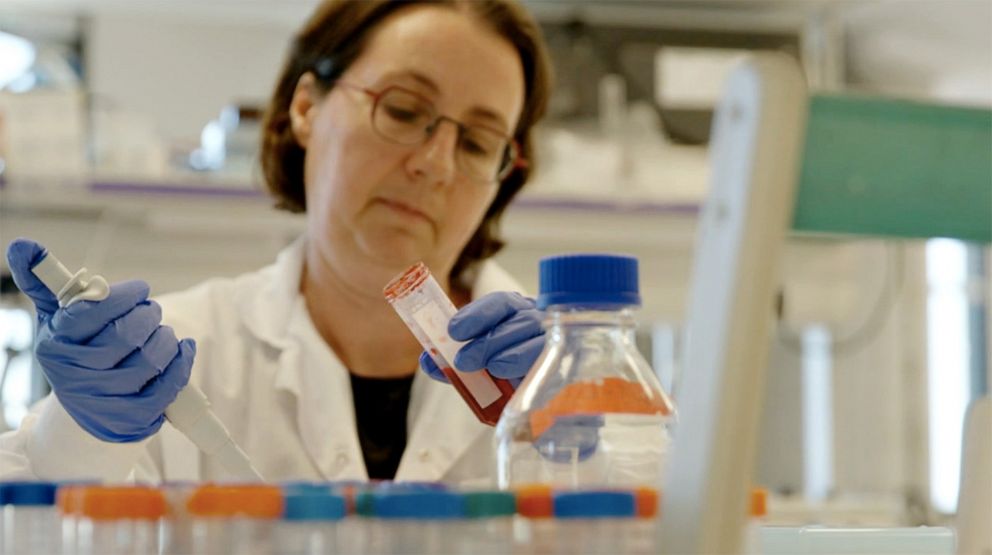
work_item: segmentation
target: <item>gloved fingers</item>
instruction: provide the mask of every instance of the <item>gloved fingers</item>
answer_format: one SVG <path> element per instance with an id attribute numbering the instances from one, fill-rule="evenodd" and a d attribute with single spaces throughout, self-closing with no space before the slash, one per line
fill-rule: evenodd
<path id="1" fill-rule="evenodd" d="M 131 350 L 121 355 L 121 349 L 96 348 L 89 346 L 71 344 L 49 338 L 39 341 L 37 355 L 46 377 L 54 389 L 59 392 L 99 396 L 136 394 L 147 383 L 163 371 L 171 362 L 178 352 L 177 341 L 173 330 L 167 326 L 159 326 L 140 349 L 126 348 Z"/>
<path id="2" fill-rule="evenodd" d="M 158 328 L 161 322 L 162 314 L 161 307 L 154 301 L 143 301 L 119 318 L 113 321 L 101 330 L 98 334 L 88 341 L 86 345 L 97 349 L 116 350 L 127 350 L 111 366 L 120 360 L 130 352 L 144 345 L 150 337 Z"/>
<path id="3" fill-rule="evenodd" d="M 56 389 L 55 393 L 66 410 L 80 426 L 99 439 L 110 442 L 128 442 L 141 440 L 157 432 L 165 420 L 164 411 L 175 399 L 178 393 L 188 382 L 196 350 L 193 339 L 185 339 L 178 344 L 178 352 L 161 373 L 146 381 L 136 394 L 119 395 Z"/>
<path id="4" fill-rule="evenodd" d="M 43 372 L 56 394 L 61 395 L 105 395 L 119 393 L 120 381 L 119 376 L 114 375 L 112 370 L 94 369 L 80 366 L 71 358 L 46 354 L 44 358 L 39 355 Z M 39 353 L 45 343 L 41 342 L 39 346 Z"/>
<path id="5" fill-rule="evenodd" d="M 448 325 L 448 334 L 457 341 L 467 341 L 489 330 L 508 317 L 521 310 L 531 309 L 535 307 L 534 301 L 515 292 L 494 292 L 480 298 L 463 307 L 453 316 Z"/>
<path id="6" fill-rule="evenodd" d="M 429 376 L 435 380 L 445 383 L 450 383 L 450 382 L 426 351 L 422 352 L 420 356 L 419 363 L 422 370 Z"/>
<path id="7" fill-rule="evenodd" d="M 15 283 L 19 290 L 29 297 L 34 304 L 40 317 L 49 317 L 59 308 L 55 292 L 50 291 L 31 271 L 47 254 L 47 250 L 42 246 L 34 241 L 24 238 L 17 238 L 9 245 L 6 254 L 9 268 Z"/>
<path id="8" fill-rule="evenodd" d="M 179 352 L 178 341 L 173 330 L 170 326 L 159 326 L 144 345 L 127 356 L 117 367 L 123 370 L 130 369 L 133 373 L 142 375 L 145 380 L 140 383 L 145 384 L 164 371 L 173 361 Z"/>
<path id="9" fill-rule="evenodd" d="M 147 401 L 154 401 L 150 406 L 160 407 L 160 411 L 164 413 L 165 409 L 173 402 L 178 394 L 188 383 L 196 352 L 196 345 L 194 340 L 187 338 L 178 343 L 178 352 L 161 373 L 146 384 L 138 394 L 137 398 Z"/>
<path id="10" fill-rule="evenodd" d="M 541 313 L 535 309 L 526 309 L 518 312 L 506 320 L 500 323 L 486 333 L 475 338 L 461 348 L 456 355 L 454 363 L 458 369 L 464 371 L 480 369 L 487 367 L 488 361 L 492 356 L 528 339 L 539 336 L 544 333 L 541 323 Z"/>
<path id="11" fill-rule="evenodd" d="M 86 395 L 70 394 L 55 392 L 60 402 L 66 410 L 83 429 L 100 440 L 116 443 L 139 441 L 157 432 L 165 421 L 164 408 L 159 408 L 147 403 L 138 403 L 135 396 L 117 396 L 95 397 Z"/>
<path id="12" fill-rule="evenodd" d="M 510 348 L 497 353 L 489 358 L 485 367 L 495 377 L 511 379 L 525 376 L 543 351 L 546 338 L 542 335 L 527 340 Z"/>
<path id="13" fill-rule="evenodd" d="M 157 303 L 145 301 L 107 326 L 89 342 L 81 344 L 66 341 L 58 337 L 52 337 L 51 329 L 43 333 L 52 339 L 39 341 L 37 351 L 38 359 L 44 363 L 51 361 L 61 362 L 88 369 L 105 370 L 113 368 L 129 355 L 145 344 L 158 327 L 161 319 L 161 310 Z"/>
<path id="14" fill-rule="evenodd" d="M 103 372 L 108 374 L 108 383 L 104 386 L 104 390 L 112 394 L 125 395 L 135 395 L 144 390 L 148 383 L 154 380 L 167 369 L 179 353 L 179 347 L 173 330 L 167 326 L 160 326 L 152 335 L 143 347 L 135 351 L 121 362 L 117 367 Z"/>
<path id="15" fill-rule="evenodd" d="M 132 280 L 115 284 L 110 287 L 110 293 L 107 298 L 99 301 L 79 301 L 63 309 L 56 311 L 50 323 L 53 332 L 60 338 L 68 342 L 81 343 L 90 339 L 101 331 L 110 323 L 126 314 L 138 305 L 146 301 L 150 291 L 146 281 Z"/>

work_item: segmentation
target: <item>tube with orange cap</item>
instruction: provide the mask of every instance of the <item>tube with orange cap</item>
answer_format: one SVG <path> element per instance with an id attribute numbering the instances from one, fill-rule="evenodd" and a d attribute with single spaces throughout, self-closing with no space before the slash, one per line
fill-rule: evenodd
<path id="1" fill-rule="evenodd" d="M 186 508 L 192 522 L 192 545 L 194 553 L 235 553 L 244 554 L 273 552 L 273 538 L 275 523 L 283 515 L 284 503 L 282 491 L 277 486 L 257 485 L 220 485 L 208 484 L 195 489 L 187 501 Z"/>
<path id="2" fill-rule="evenodd" d="M 81 486 L 72 489 L 70 495 L 64 498 L 64 502 L 69 504 L 78 517 L 76 545 L 79 555 L 115 553 L 157 553 L 159 544 L 159 523 L 166 514 L 166 502 L 161 492 L 155 488 L 136 486 Z"/>
<path id="3" fill-rule="evenodd" d="M 514 541 L 515 545 L 534 553 L 554 553 L 556 531 L 553 517 L 554 513 L 553 502 L 553 489 L 545 484 L 528 484 L 517 487 L 513 490 L 516 497 L 518 520 L 519 526 L 515 526 Z"/>

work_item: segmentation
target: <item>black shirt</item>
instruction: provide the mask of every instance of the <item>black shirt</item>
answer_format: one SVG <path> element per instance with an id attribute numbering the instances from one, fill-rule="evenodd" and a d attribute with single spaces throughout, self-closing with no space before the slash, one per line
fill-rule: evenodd
<path id="1" fill-rule="evenodd" d="M 351 374 L 351 383 L 358 435 L 366 467 L 370 479 L 393 479 L 406 446 L 407 434 L 407 413 L 414 374 L 407 377 L 385 379 L 362 377 Z"/>

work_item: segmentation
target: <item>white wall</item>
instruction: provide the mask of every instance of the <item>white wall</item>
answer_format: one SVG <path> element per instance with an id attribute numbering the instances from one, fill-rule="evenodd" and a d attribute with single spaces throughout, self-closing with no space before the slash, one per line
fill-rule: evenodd
<path id="1" fill-rule="evenodd" d="M 150 115 L 163 139 L 170 143 L 180 139 L 197 139 L 204 124 L 217 116 L 222 106 L 237 101 L 265 102 L 270 94 L 291 38 L 292 28 L 284 25 L 251 21 L 246 22 L 191 19 L 175 12 L 151 15 L 125 12 L 124 14 L 96 13 L 90 18 L 86 35 L 86 53 L 87 85 L 95 96 L 94 100 L 102 105 Z"/>

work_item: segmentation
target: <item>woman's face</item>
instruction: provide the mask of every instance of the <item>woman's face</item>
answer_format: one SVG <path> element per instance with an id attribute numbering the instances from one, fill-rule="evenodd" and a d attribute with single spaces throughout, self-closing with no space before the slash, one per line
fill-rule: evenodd
<path id="1" fill-rule="evenodd" d="M 456 162 L 458 128 L 445 120 L 422 145 L 391 144 L 371 127 L 372 97 L 351 87 L 336 86 L 324 98 L 316 98 L 308 75 L 301 79 L 291 109 L 294 133 L 306 152 L 304 175 L 306 189 L 310 248 L 332 271 L 358 286 L 374 288 L 378 292 L 388 279 L 414 262 L 422 260 L 437 274 L 447 276 L 465 244 L 476 230 L 498 189 L 497 183 L 481 183 L 461 173 Z M 401 10 L 383 21 L 370 37 L 365 49 L 339 80 L 378 92 L 395 85 L 415 92 L 432 102 L 437 112 L 465 124 L 485 125 L 511 137 L 524 103 L 523 71 L 518 53 L 511 43 L 463 13 L 444 7 L 420 6 Z"/>

